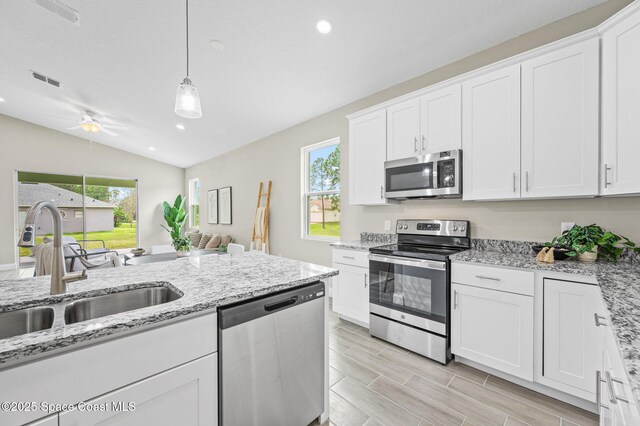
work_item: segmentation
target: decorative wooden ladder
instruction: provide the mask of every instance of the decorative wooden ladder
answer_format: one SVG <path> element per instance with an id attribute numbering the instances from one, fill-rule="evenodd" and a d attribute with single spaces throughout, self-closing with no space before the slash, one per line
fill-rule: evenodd
<path id="1" fill-rule="evenodd" d="M 263 182 L 260 182 L 256 207 L 256 213 L 254 217 L 254 223 L 250 246 L 250 250 L 256 250 L 269 253 L 269 245 L 268 224 L 269 218 L 270 198 L 272 186 L 272 181 L 268 181 L 267 186 L 267 191 L 263 193 L 264 186 Z M 264 215 L 259 216 L 260 209 L 264 209 Z M 262 202 L 263 198 L 265 199 L 264 204 Z"/>

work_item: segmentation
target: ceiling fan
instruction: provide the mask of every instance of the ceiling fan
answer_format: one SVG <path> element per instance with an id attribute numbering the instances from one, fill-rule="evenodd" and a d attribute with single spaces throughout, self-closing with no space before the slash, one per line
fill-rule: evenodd
<path id="1" fill-rule="evenodd" d="M 82 120 L 79 121 L 77 126 L 67 128 L 67 130 L 82 129 L 88 133 L 93 133 L 102 132 L 108 135 L 113 136 L 118 136 L 118 134 L 109 129 L 117 127 L 103 124 L 97 119 L 93 116 L 87 111 L 82 117 Z"/>

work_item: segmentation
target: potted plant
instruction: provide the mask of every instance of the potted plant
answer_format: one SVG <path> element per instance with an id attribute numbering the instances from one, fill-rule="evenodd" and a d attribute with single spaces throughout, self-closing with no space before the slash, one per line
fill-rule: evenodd
<path id="1" fill-rule="evenodd" d="M 176 250 L 178 257 L 190 256 L 191 242 L 189 237 L 183 233 L 183 228 L 188 216 L 188 215 L 184 207 L 186 199 L 182 195 L 178 195 L 172 207 L 167 201 L 163 202 L 163 210 L 164 218 L 168 226 L 160 225 L 168 231 L 172 239 L 172 245 Z"/>
<path id="2" fill-rule="evenodd" d="M 571 229 L 564 231 L 560 237 L 556 237 L 550 242 L 545 245 L 554 246 L 566 247 L 570 249 L 566 254 L 568 256 L 577 257 L 579 261 L 588 262 L 595 262 L 599 255 L 607 260 L 617 262 L 625 249 L 640 253 L 640 248 L 626 237 L 619 236 L 609 231 L 605 231 L 602 227 L 593 224 L 586 226 L 574 225 Z"/>

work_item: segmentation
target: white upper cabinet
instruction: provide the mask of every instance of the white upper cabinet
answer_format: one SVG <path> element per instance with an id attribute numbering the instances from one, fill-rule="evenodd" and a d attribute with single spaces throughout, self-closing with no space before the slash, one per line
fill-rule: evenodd
<path id="1" fill-rule="evenodd" d="M 640 11 L 637 10 L 605 30 L 602 37 L 602 141 L 601 194 L 606 195 L 640 193 L 640 168 L 637 163 L 640 152 Z"/>
<path id="2" fill-rule="evenodd" d="M 521 186 L 523 198 L 576 197 L 598 195 L 599 124 L 599 38 L 593 38 L 526 61 L 522 63 L 522 155 Z"/>
<path id="3" fill-rule="evenodd" d="M 383 109 L 349 120 L 349 204 L 364 205 L 386 204 L 387 202 L 384 196 L 384 163 L 386 159 L 386 110 Z"/>
<path id="4" fill-rule="evenodd" d="M 388 161 L 420 155 L 421 148 L 420 135 L 420 98 L 414 98 L 394 105 L 387 108 L 387 159 Z"/>
<path id="5" fill-rule="evenodd" d="M 461 84 L 457 84 L 426 94 L 421 97 L 420 109 L 421 123 L 421 131 L 420 146 L 422 153 L 431 153 L 450 150 L 460 149 L 462 144 L 462 113 Z"/>
<path id="6" fill-rule="evenodd" d="M 503 199 L 520 198 L 520 65 L 514 65 L 465 81 L 462 85 L 463 159 L 464 200 Z"/>

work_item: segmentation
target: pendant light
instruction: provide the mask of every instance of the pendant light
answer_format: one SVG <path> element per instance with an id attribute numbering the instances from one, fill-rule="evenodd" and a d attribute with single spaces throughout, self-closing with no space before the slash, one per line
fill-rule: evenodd
<path id="1" fill-rule="evenodd" d="M 198 91 L 189 78 L 189 15 L 188 0 L 186 0 L 186 45 L 187 59 L 186 63 L 187 67 L 187 74 L 182 83 L 178 87 L 176 92 L 175 109 L 175 113 L 180 116 L 187 118 L 198 118 L 202 117 L 201 105 Z"/>

